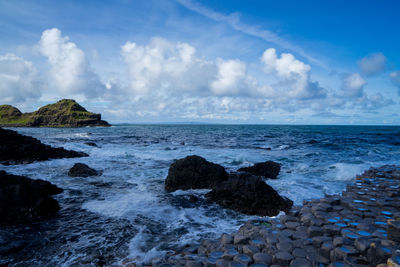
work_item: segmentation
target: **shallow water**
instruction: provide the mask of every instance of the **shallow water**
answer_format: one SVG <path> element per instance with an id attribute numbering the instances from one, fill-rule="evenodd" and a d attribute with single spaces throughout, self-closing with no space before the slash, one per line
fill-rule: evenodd
<path id="1" fill-rule="evenodd" d="M 0 263 L 10 262 L 15 265 L 47 266 L 62 265 L 66 266 L 87 264 L 94 262 L 118 263 L 127 256 L 145 261 L 188 243 L 196 242 L 200 239 L 219 236 L 222 232 L 231 232 L 250 217 L 207 203 L 203 197 L 206 190 L 179 191 L 171 194 L 164 192 L 163 185 L 170 164 L 176 159 L 195 154 L 222 165 L 231 171 L 256 162 L 271 160 L 281 163 L 282 167 L 279 179 L 266 181 L 281 194 L 290 198 L 298 205 L 304 200 L 342 192 L 348 182 L 353 181 L 355 175 L 372 166 L 400 163 L 400 127 L 351 126 L 262 126 L 240 125 L 131 125 L 106 128 L 53 129 L 49 128 L 17 128 L 20 133 L 34 136 L 45 143 L 88 153 L 91 157 L 74 159 L 62 159 L 23 165 L 0 167 L 8 172 L 47 180 L 63 188 L 64 192 L 56 197 L 62 207 L 58 216 L 50 221 L 34 224 L 28 227 L 16 227 L 0 228 L 0 244 L 10 244 L 11 240 L 18 243 L 13 253 L 0 251 Z M 102 177 L 72 178 L 67 176 L 68 169 L 78 161 L 103 171 Z M 201 198 L 198 203 L 191 203 L 188 197 L 193 194 Z M 88 146 L 84 142 L 95 142 L 99 147 Z"/>

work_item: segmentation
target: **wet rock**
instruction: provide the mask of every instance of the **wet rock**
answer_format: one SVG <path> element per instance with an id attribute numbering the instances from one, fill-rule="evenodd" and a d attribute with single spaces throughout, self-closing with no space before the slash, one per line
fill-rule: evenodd
<path id="1" fill-rule="evenodd" d="M 278 251 L 274 256 L 274 262 L 280 265 L 284 266 L 288 266 L 291 261 L 293 260 L 293 256 L 289 253 L 285 251 Z"/>
<path id="2" fill-rule="evenodd" d="M 202 189 L 206 188 L 208 189 L 213 187 L 228 179 L 228 174 L 223 167 L 217 164 L 212 163 L 199 156 L 192 155 L 176 161 L 170 166 L 167 177 L 165 181 L 165 189 L 169 192 L 175 191 L 179 189 L 185 190 L 188 189 Z"/>
<path id="3" fill-rule="evenodd" d="M 265 161 L 267 162 L 257 163 L 252 166 L 238 169 L 239 172 L 246 172 L 257 176 L 261 176 L 267 178 L 276 179 L 280 171 L 281 165 L 278 163 L 271 161 Z"/>
<path id="4" fill-rule="evenodd" d="M 253 255 L 253 259 L 255 263 L 263 263 L 268 265 L 272 263 L 272 256 L 266 253 L 256 253 Z"/>
<path id="5" fill-rule="evenodd" d="M 69 170 L 68 175 L 68 176 L 73 177 L 82 177 L 97 176 L 100 174 L 99 172 L 91 168 L 87 165 L 82 163 L 75 163 L 73 167 Z"/>
<path id="6" fill-rule="evenodd" d="M 35 180 L 22 176 L 13 175 L 9 174 L 4 171 L 0 171 L 0 224 L 7 225 L 11 224 L 28 223 L 36 220 L 53 216 L 60 208 L 58 202 L 50 196 L 61 193 L 63 190 L 54 185 L 49 182 L 41 180 Z"/>
<path id="7" fill-rule="evenodd" d="M 25 136 L 20 134 L 15 131 L 0 128 L 0 164 L 7 165 L 16 164 L 31 163 L 35 161 L 42 161 L 51 159 L 68 158 L 82 157 L 89 156 L 85 153 L 67 150 L 63 148 L 54 148 L 48 145 L 43 144 L 39 140 L 29 136 Z"/>
<path id="8" fill-rule="evenodd" d="M 245 265 L 246 266 L 252 262 L 252 258 L 247 255 L 243 254 L 239 254 L 234 257 L 234 261 L 239 262 Z"/>
<path id="9" fill-rule="evenodd" d="M 292 207 L 293 203 L 292 201 L 279 195 L 272 187 L 268 185 L 258 177 L 243 173 L 234 173 L 229 176 L 229 179 L 221 184 L 206 195 L 208 199 L 228 208 L 250 215 L 271 216 L 276 216 L 281 211 L 287 211 Z"/>
<path id="10" fill-rule="evenodd" d="M 235 245 L 240 244 L 247 244 L 250 239 L 249 237 L 241 234 L 235 234 L 234 237 L 234 243 Z"/>
<path id="11" fill-rule="evenodd" d="M 233 243 L 233 239 L 232 235 L 231 235 L 224 233 L 223 235 L 222 233 L 220 240 L 221 244 L 225 245 L 226 244 L 231 244 Z"/>
<path id="12" fill-rule="evenodd" d="M 98 147 L 98 145 L 96 143 L 92 142 L 85 142 L 86 145 L 94 147 Z"/>
<path id="13" fill-rule="evenodd" d="M 395 220 L 391 219 L 393 220 L 388 220 L 387 224 L 388 224 L 387 230 L 388 238 L 394 241 L 399 242 L 400 242 L 400 220 Z"/>
<path id="14" fill-rule="evenodd" d="M 289 267 L 312 267 L 312 266 L 311 262 L 303 258 L 298 258 L 294 259 L 290 264 Z"/>

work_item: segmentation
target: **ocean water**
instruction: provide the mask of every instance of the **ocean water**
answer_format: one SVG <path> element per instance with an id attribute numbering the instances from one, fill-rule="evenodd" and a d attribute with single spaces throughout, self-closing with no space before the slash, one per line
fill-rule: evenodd
<path id="1" fill-rule="evenodd" d="M 322 197 L 326 194 L 338 194 L 360 173 L 369 167 L 387 164 L 400 164 L 400 127 L 356 126 L 288 126 L 266 125 L 121 125 L 108 128 L 86 128 L 64 129 L 40 128 L 17 128 L 18 132 L 36 137 L 45 143 L 88 153 L 90 157 L 82 158 L 53 160 L 25 165 L 7 166 L 0 165 L 0 169 L 11 173 L 49 181 L 63 188 L 64 192 L 56 197 L 62 208 L 56 218 L 28 226 L 0 227 L 0 264 L 39 266 L 79 266 L 96 262 L 119 263 L 126 257 L 133 258 L 140 262 L 145 262 L 188 244 L 193 244 L 204 238 L 211 238 L 236 230 L 244 221 L 253 218 L 206 202 L 203 196 L 208 190 L 193 190 L 168 193 L 164 192 L 164 181 L 171 163 L 176 159 L 191 155 L 200 155 L 210 161 L 223 165 L 229 172 L 256 162 L 272 160 L 282 164 L 281 172 L 277 180 L 266 181 L 282 195 L 289 197 L 299 206 L 303 200 Z M 85 178 L 72 178 L 67 176 L 68 170 L 77 161 L 103 171 L 102 176 Z M 191 195 L 197 195 L 200 200 L 194 204 L 188 200 Z M 1 244 L 11 247 L 10 251 L 2 251 Z M 99 147 L 88 146 L 84 142 L 95 142 Z"/>

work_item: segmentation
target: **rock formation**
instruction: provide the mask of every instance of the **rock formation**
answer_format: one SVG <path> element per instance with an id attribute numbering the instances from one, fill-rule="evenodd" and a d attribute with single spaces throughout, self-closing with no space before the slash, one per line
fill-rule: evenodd
<path id="1" fill-rule="evenodd" d="M 213 188 L 213 190 L 206 195 L 207 198 L 223 206 L 240 212 L 246 214 L 264 216 L 276 216 L 281 211 L 287 212 L 292 207 L 293 203 L 292 201 L 279 195 L 272 187 L 268 185 L 259 177 L 244 173 L 234 173 L 229 175 L 229 179 L 220 185 Z"/>
<path id="2" fill-rule="evenodd" d="M 0 164 L 7 165 L 13 164 L 30 163 L 36 161 L 42 161 L 50 159 L 67 158 L 81 157 L 88 156 L 86 153 L 67 150 L 63 148 L 54 148 L 48 145 L 43 144 L 39 140 L 29 136 L 25 136 L 20 134 L 15 131 L 0 128 Z"/>
<path id="3" fill-rule="evenodd" d="M 35 180 L 22 176 L 13 175 L 9 174 L 4 171 L 0 171 L 0 225 L 6 225 L 24 223 L 28 223 L 39 219 L 49 217 L 55 214 L 60 208 L 58 202 L 50 196 L 61 193 L 63 190 L 54 185 L 49 182 L 41 180 Z"/>
<path id="4" fill-rule="evenodd" d="M 265 162 L 257 163 L 252 166 L 248 167 L 244 167 L 237 170 L 240 172 L 246 172 L 254 175 L 259 176 L 266 178 L 276 179 L 280 171 L 281 164 L 271 161 L 267 161 Z"/>
<path id="5" fill-rule="evenodd" d="M 165 186 L 166 190 L 170 192 L 175 191 L 179 189 L 185 190 L 190 189 L 203 189 L 212 188 L 217 185 L 224 181 L 228 178 L 228 174 L 222 166 L 212 163 L 199 156 L 192 155 L 176 161 L 170 166 L 167 177 L 165 181 Z"/>
<path id="6" fill-rule="evenodd" d="M 276 177 L 279 173 L 280 165 L 273 162 L 259 163 L 255 169 L 258 176 L 248 173 L 253 170 L 251 166 L 249 172 L 241 171 L 242 172 L 228 174 L 222 166 L 209 162 L 201 157 L 193 155 L 178 160 L 171 164 L 165 183 L 166 190 L 170 192 L 180 189 L 184 190 L 191 189 L 213 189 L 205 196 L 210 200 L 223 206 L 246 214 L 265 216 L 276 216 L 281 211 L 287 211 L 291 209 L 293 202 L 286 198 L 282 197 L 271 187 L 264 182 L 260 176 Z"/>
<path id="7" fill-rule="evenodd" d="M 85 177 L 94 176 L 98 176 L 100 173 L 94 169 L 90 168 L 88 165 L 81 163 L 75 163 L 73 167 L 69 170 L 68 175 L 71 177 Z"/>
<path id="8" fill-rule="evenodd" d="M 50 104 L 42 107 L 37 111 L 29 113 L 22 113 L 15 107 L 8 105 L 0 105 L 0 126 L 9 127 L 73 127 L 96 126 L 110 126 L 107 122 L 101 119 L 101 114 L 97 114 L 89 112 L 74 100 L 67 99 L 63 99 L 54 104 Z"/>

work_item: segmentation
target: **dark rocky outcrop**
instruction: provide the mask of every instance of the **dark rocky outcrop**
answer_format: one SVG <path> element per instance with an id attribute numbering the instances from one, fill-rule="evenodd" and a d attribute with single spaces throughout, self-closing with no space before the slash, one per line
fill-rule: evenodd
<path id="1" fill-rule="evenodd" d="M 175 161 L 170 167 L 165 183 L 166 190 L 170 192 L 180 189 L 184 190 L 189 189 L 213 189 L 206 196 L 208 200 L 215 202 L 223 206 L 249 215 L 272 216 L 276 215 L 281 211 L 289 211 L 293 204 L 292 201 L 279 195 L 276 191 L 262 180 L 260 172 L 255 172 L 260 176 L 255 176 L 250 173 L 242 171 L 242 172 L 228 174 L 222 166 L 209 162 L 201 157 L 193 155 Z M 266 162 L 260 167 L 263 175 L 276 176 L 279 171 L 280 165 L 273 162 Z M 270 167 L 269 170 L 266 166 Z"/>
<path id="2" fill-rule="evenodd" d="M 246 172 L 257 176 L 261 176 L 267 178 L 276 179 L 280 171 L 281 165 L 278 163 L 271 161 L 267 161 L 265 162 L 257 163 L 252 166 L 248 167 L 244 167 L 237 170 L 240 172 Z"/>
<path id="3" fill-rule="evenodd" d="M 228 179 L 228 174 L 223 167 L 217 164 L 212 163 L 199 156 L 192 155 L 176 161 L 170 166 L 167 177 L 165 181 L 165 189 L 170 192 L 175 191 L 179 189 L 185 190 L 190 189 L 205 189 L 212 188 L 215 186 Z"/>
<path id="4" fill-rule="evenodd" d="M 55 214 L 60 208 L 58 202 L 50 196 L 61 193 L 63 190 L 54 185 L 49 182 L 41 180 L 35 180 L 22 176 L 13 175 L 9 174 L 4 171 L 0 171 L 0 225 L 6 225 L 24 223 L 28 223 L 39 219 L 49 217 Z"/>
<path id="5" fill-rule="evenodd" d="M 229 179 L 220 185 L 213 188 L 213 190 L 206 195 L 208 199 L 221 205 L 222 206 L 238 211 L 244 214 L 266 216 L 276 216 L 281 211 L 289 211 L 293 204 L 292 201 L 279 195 L 272 187 L 268 185 L 259 177 L 246 173 L 235 173 L 230 174 Z"/>
<path id="6" fill-rule="evenodd" d="M 73 167 L 69 170 L 68 175 L 71 177 L 85 177 L 94 176 L 98 176 L 100 173 L 94 169 L 90 168 L 88 165 L 81 163 L 75 163 Z"/>
<path id="7" fill-rule="evenodd" d="M 72 127 L 95 126 L 110 126 L 107 122 L 101 119 L 101 114 L 97 114 L 89 112 L 74 100 L 68 99 L 63 99 L 56 103 L 47 105 L 34 112 L 28 113 L 22 113 L 15 107 L 8 105 L 0 105 L 0 126 L 11 127 Z"/>
<path id="8" fill-rule="evenodd" d="M 67 158 L 81 157 L 88 156 L 86 153 L 67 150 L 63 148 L 54 148 L 48 145 L 43 144 L 39 140 L 29 136 L 25 136 L 20 134 L 15 131 L 0 128 L 0 163 L 4 165 L 27 163 L 30 163 L 36 161 L 42 161 L 50 159 Z"/>

